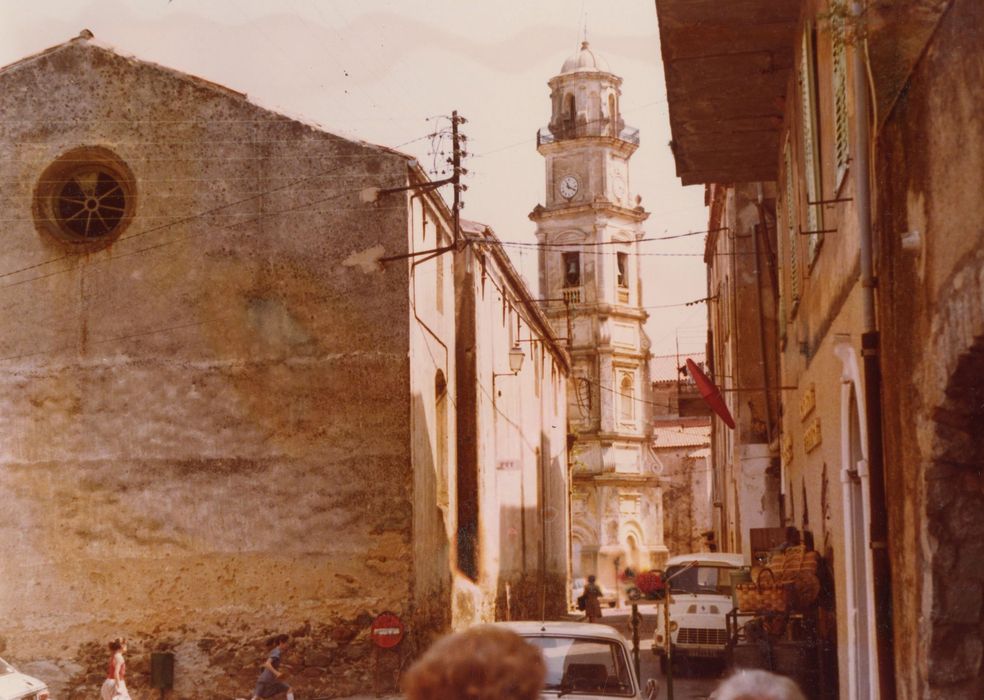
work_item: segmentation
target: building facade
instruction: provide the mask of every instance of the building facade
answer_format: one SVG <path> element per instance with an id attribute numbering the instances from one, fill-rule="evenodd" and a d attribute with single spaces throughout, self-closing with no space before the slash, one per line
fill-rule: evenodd
<path id="1" fill-rule="evenodd" d="M 639 145 L 638 131 L 625 126 L 619 112 L 621 79 L 609 71 L 603 60 L 584 42 L 579 51 L 565 62 L 559 74 L 551 78 L 551 121 L 538 135 L 538 150 L 546 159 L 546 201 L 531 212 L 540 246 L 540 284 L 545 312 L 558 335 L 567 339 L 573 367 L 567 402 L 571 429 L 576 438 L 573 450 L 572 532 L 574 576 L 597 575 L 603 586 L 614 589 L 620 568 L 649 569 L 667 553 L 662 541 L 662 501 L 658 463 L 650 450 L 651 410 L 648 397 L 650 345 L 643 328 L 648 313 L 642 308 L 637 242 L 648 214 L 630 194 L 629 159 Z"/>
<path id="2" fill-rule="evenodd" d="M 462 407 L 458 337 L 464 333 L 455 283 L 453 216 L 409 155 L 342 138 L 265 110 L 223 86 L 114 53 L 87 33 L 0 70 L 0 177 L 6 184 L 2 364 L 4 391 L 0 469 L 3 494 L 0 599 L 6 655 L 47 680 L 58 694 L 76 698 L 98 692 L 108 638 L 130 638 L 129 671 L 136 687 L 149 687 L 149 652 L 175 654 L 175 694 L 188 698 L 240 695 L 253 684 L 267 635 L 291 634 L 293 674 L 315 695 L 393 690 L 408 658 L 450 628 L 495 618 L 500 597 L 499 568 L 482 562 L 476 572 L 462 557 L 465 520 L 517 507 L 544 515 L 528 524 L 530 542 L 545 540 L 544 520 L 557 530 L 568 514 L 562 476 L 522 496 L 496 486 L 494 445 L 476 481 L 459 460 L 458 423 L 488 421 L 477 404 Z M 540 396 L 566 392 L 566 363 L 536 323 L 519 328 L 540 347 L 540 361 L 523 366 L 508 391 Z M 408 636 L 393 650 L 371 642 L 370 625 L 384 611 L 400 616 Z M 563 439 L 537 427 L 544 462 L 554 474 L 567 474 Z M 508 582 L 546 581 L 542 557 L 530 556 Z M 471 327 L 491 328 L 499 308 L 467 318 Z M 563 424 L 563 408 L 546 401 L 540 418 Z M 520 421 L 512 411 L 527 400 L 511 395 L 501 420 Z M 529 301 L 529 293 L 515 285 L 511 295 Z M 549 564 L 562 572 L 564 549 Z"/>
<path id="3" fill-rule="evenodd" d="M 693 378 L 689 375 L 685 361 L 691 358 L 701 369 L 706 369 L 704 353 L 694 353 L 686 357 L 675 355 L 653 357 L 651 364 L 652 379 L 653 437 L 653 450 L 662 467 L 664 523 L 664 542 L 670 556 L 717 549 L 718 537 L 715 505 L 718 501 L 710 456 L 711 417 L 709 407 L 700 395 Z"/>
<path id="4" fill-rule="evenodd" d="M 982 106 L 984 7 L 969 0 L 930 3 L 911 1 L 857 6 L 821 0 L 778 3 L 748 1 L 734 4 L 734 14 L 709 13 L 680 0 L 657 0 L 678 172 L 685 183 L 714 183 L 715 201 L 741 200 L 774 186 L 774 221 L 766 210 L 765 227 L 775 227 L 778 362 L 781 385 L 780 447 L 784 522 L 808 533 L 833 570 L 839 696 L 845 698 L 978 698 L 984 691 L 984 548 L 984 501 L 980 491 L 981 442 L 984 234 L 973 223 L 981 206 L 977 192 L 984 163 L 984 127 L 979 117 Z"/>

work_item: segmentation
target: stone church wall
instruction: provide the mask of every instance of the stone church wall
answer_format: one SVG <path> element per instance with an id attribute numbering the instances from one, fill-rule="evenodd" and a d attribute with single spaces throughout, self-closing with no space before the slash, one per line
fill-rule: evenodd
<path id="1" fill-rule="evenodd" d="M 60 697 L 92 697 L 104 677 L 106 640 L 121 634 L 131 639 L 132 684 L 139 698 L 148 694 L 147 653 L 163 648 L 177 653 L 175 698 L 241 696 L 251 688 L 265 653 L 260 640 L 277 631 L 295 634 L 293 683 L 307 696 L 389 686 L 400 660 L 377 654 L 368 642 L 368 623 L 383 609 L 403 614 L 413 583 L 410 545 L 412 489 L 409 436 L 409 396 L 407 267 L 369 273 L 358 255 L 376 245 L 388 254 L 407 249 L 406 208 L 361 203 L 359 188 L 406 184 L 407 160 L 392 153 L 341 139 L 259 109 L 231 91 L 77 41 L 0 72 L 0 179 L 4 184 L 0 363 L 1 613 L 6 657 L 35 660 Z M 133 172 L 137 194 L 136 215 L 120 238 L 103 249 L 75 253 L 35 228 L 31 200 L 40 175 L 60 154 L 87 144 L 114 152 Z"/>

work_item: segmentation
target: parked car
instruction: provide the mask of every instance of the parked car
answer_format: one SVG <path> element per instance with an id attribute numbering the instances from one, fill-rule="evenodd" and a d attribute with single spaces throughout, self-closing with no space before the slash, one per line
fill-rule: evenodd
<path id="1" fill-rule="evenodd" d="M 19 672 L 13 666 L 0 658 L 0 700 L 49 700 L 49 691 L 45 683 L 40 680 Z"/>
<path id="2" fill-rule="evenodd" d="M 501 622 L 493 624 L 512 630 L 541 650 L 547 667 L 546 683 L 542 698 L 555 698 L 568 695 L 583 700 L 610 698 L 626 698 L 630 700 L 653 700 L 657 697 L 658 685 L 654 679 L 650 679 L 643 688 L 640 680 L 635 677 L 628 643 L 616 630 L 605 625 L 569 622 Z"/>
<path id="3" fill-rule="evenodd" d="M 664 586 L 670 593 L 657 604 L 657 620 L 652 649 L 659 658 L 664 673 L 667 665 L 666 640 L 668 633 L 672 644 L 672 655 L 675 661 L 691 657 L 725 659 L 727 640 L 726 615 L 733 608 L 731 575 L 738 572 L 743 565 L 742 554 L 716 553 L 693 553 L 672 557 L 668 560 L 662 579 Z M 669 605 L 670 618 L 669 633 L 665 627 L 665 605 Z"/>
<path id="4" fill-rule="evenodd" d="M 572 580 L 572 593 L 571 602 L 576 605 L 577 599 L 584 593 L 586 582 L 585 578 L 578 577 Z M 602 595 L 599 599 L 600 605 L 614 608 L 616 603 L 614 595 L 610 594 L 602 587 L 596 583 L 602 591 Z"/>

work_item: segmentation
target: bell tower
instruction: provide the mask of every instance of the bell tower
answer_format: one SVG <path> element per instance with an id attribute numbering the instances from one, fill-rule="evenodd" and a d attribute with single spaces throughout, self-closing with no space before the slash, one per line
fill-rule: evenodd
<path id="1" fill-rule="evenodd" d="M 639 130 L 626 126 L 619 111 L 622 79 L 611 72 L 604 60 L 584 41 L 578 51 L 564 62 L 559 74 L 550 79 L 551 115 L 548 126 L 538 131 L 537 148 L 545 160 L 545 201 L 531 212 L 540 246 L 539 267 L 544 309 L 559 336 L 567 339 L 573 363 L 568 400 L 569 429 L 576 437 L 572 455 L 572 515 L 575 576 L 597 575 L 604 588 L 614 591 L 616 572 L 629 568 L 639 571 L 662 565 L 667 552 L 663 542 L 663 513 L 658 461 L 651 449 L 652 425 L 649 340 L 643 328 L 648 315 L 642 305 L 638 239 L 643 237 L 642 223 L 650 216 L 641 206 L 641 197 L 632 195 L 628 161 L 639 146 Z"/>

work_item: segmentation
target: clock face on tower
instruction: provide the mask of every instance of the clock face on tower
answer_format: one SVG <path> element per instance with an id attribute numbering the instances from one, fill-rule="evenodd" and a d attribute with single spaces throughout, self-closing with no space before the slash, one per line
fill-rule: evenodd
<path id="1" fill-rule="evenodd" d="M 559 187 L 559 193 L 566 199 L 570 200 L 577 194 L 579 187 L 579 183 L 576 177 L 572 175 L 567 175 L 560 180 Z"/>

